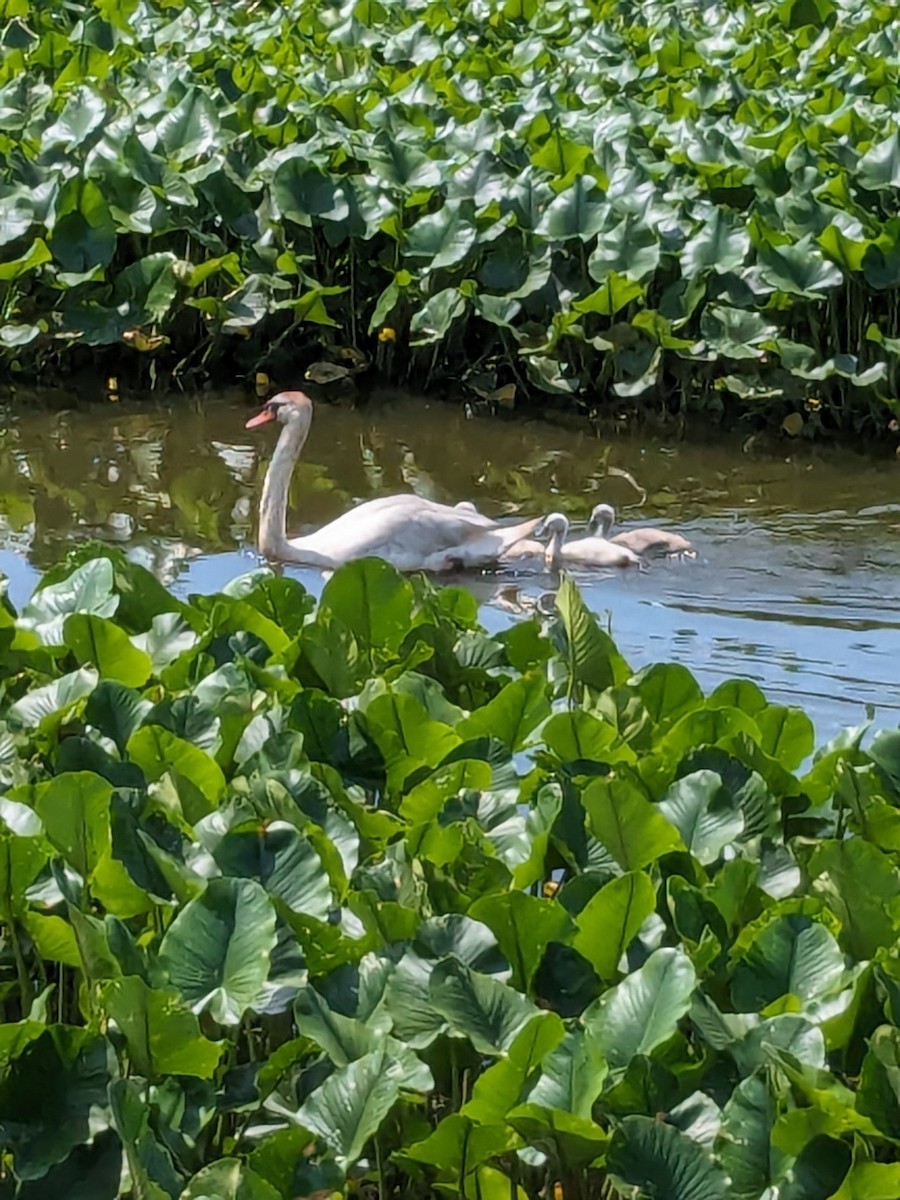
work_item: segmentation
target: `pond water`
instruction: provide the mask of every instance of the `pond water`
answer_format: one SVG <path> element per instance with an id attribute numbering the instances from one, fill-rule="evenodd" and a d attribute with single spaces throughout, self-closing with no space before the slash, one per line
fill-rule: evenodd
<path id="1" fill-rule="evenodd" d="M 616 505 L 622 525 L 641 520 L 678 528 L 693 540 L 700 556 L 695 562 L 657 563 L 648 572 L 594 573 L 577 577 L 591 607 L 610 622 L 612 633 L 633 667 L 664 660 L 681 661 L 709 688 L 732 675 L 755 680 L 773 700 L 806 706 L 822 739 L 864 718 L 866 704 L 877 705 L 876 724 L 896 725 L 900 719 L 900 463 L 777 441 L 764 450 L 722 438 L 703 444 L 634 436 L 600 437 L 586 425 L 575 429 L 523 418 L 467 417 L 462 407 L 417 399 L 380 397 L 364 406 L 320 404 L 292 489 L 293 533 L 324 523 L 360 500 L 404 489 L 450 503 L 469 498 L 490 515 L 536 515 L 558 508 L 580 521 L 601 498 Z M 9 578 L 12 601 L 24 604 L 41 572 L 77 541 L 95 537 L 120 544 L 180 594 L 214 591 L 233 576 L 254 567 L 256 507 L 275 429 L 244 430 L 249 402 L 236 394 L 159 403 L 97 404 L 61 409 L 59 404 L 26 397 L 0 413 L 0 568 Z M 509 573 L 465 577 L 483 604 L 483 621 L 495 630 L 517 619 L 496 595 L 499 586 L 516 584 L 527 601 L 552 585 L 550 578 Z M 319 571 L 286 568 L 315 593 L 323 587 Z"/>

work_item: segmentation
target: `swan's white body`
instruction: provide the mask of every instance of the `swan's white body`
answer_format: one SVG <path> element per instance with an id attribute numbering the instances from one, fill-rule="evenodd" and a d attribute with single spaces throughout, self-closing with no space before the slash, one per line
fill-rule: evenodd
<path id="1" fill-rule="evenodd" d="M 626 547 L 636 554 L 643 556 L 689 554 L 694 553 L 692 544 L 680 534 L 651 527 L 642 526 L 608 537 L 615 523 L 615 511 L 610 504 L 600 504 L 595 507 L 591 515 L 589 527 L 592 532 L 597 532 L 600 538 L 608 539 L 610 543 Z"/>
<path id="2" fill-rule="evenodd" d="M 352 560 L 370 556 L 382 558 L 401 570 L 448 570 L 460 565 L 473 565 L 468 560 L 468 544 L 478 540 L 482 560 L 496 562 L 500 554 L 531 533 L 540 523 L 540 517 L 514 526 L 499 526 L 466 501 L 454 508 L 411 494 L 400 494 L 363 503 L 310 535 L 289 539 L 286 535 L 286 511 L 290 478 L 308 436 L 312 417 L 312 402 L 303 392 L 284 392 L 272 398 L 246 425 L 251 428 L 277 419 L 283 427 L 264 482 L 259 515 L 259 552 L 272 559 L 332 569 Z"/>
<path id="3" fill-rule="evenodd" d="M 560 513 L 552 513 L 545 519 L 544 528 L 551 536 L 545 552 L 548 567 L 555 570 L 566 566 L 591 568 L 640 566 L 640 558 L 627 547 L 615 545 L 602 537 L 592 536 L 566 541 L 569 527 L 568 517 Z"/>

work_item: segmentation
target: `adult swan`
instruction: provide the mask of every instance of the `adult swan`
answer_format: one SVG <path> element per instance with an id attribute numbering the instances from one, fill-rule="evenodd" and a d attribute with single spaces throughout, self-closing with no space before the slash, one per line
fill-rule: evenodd
<path id="1" fill-rule="evenodd" d="M 245 423 L 248 429 L 276 420 L 283 426 L 265 478 L 259 512 L 259 550 L 266 558 L 330 569 L 354 559 L 371 556 L 382 558 L 403 571 L 421 570 L 438 571 L 454 569 L 467 561 L 466 544 L 476 538 L 483 551 L 486 539 L 496 550 L 494 561 L 522 539 L 530 536 L 540 524 L 540 517 L 512 526 L 500 526 L 467 503 L 453 508 L 410 494 L 399 494 L 365 502 L 310 535 L 289 539 L 286 534 L 286 514 L 290 478 L 309 434 L 313 411 L 311 399 L 301 391 L 281 392 L 266 402 L 259 413 Z"/>

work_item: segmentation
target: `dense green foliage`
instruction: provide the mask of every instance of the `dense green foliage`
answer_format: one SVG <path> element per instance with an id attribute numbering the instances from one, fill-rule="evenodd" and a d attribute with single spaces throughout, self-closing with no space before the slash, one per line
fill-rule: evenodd
<path id="1" fill-rule="evenodd" d="M 900 733 L 849 730 L 812 758 L 813 726 L 800 710 L 771 705 L 751 682 L 727 681 L 706 698 L 684 666 L 655 664 L 634 675 L 567 580 L 547 625 L 529 619 L 492 638 L 479 629 L 471 595 L 404 578 L 376 559 L 351 564 L 330 578 L 317 606 L 299 583 L 260 570 L 182 604 L 117 551 L 84 552 L 48 575 L 20 616 L 1 607 L 0 992 L 0 1195 L 25 1198 L 287 1200 L 348 1189 L 379 1197 L 445 1194 L 479 1200 L 638 1195 L 668 1200 L 849 1200 L 900 1195 L 900 959 Z"/>
<path id="2" fill-rule="evenodd" d="M 883 430 L 897 410 L 900 146 L 896 115 L 900 30 L 891 6 L 864 0 L 789 0 L 631 3 L 626 0 L 412 0 L 404 4 L 181 0 L 0 0 L 0 249 L 0 355 L 45 377 L 116 347 L 108 359 L 142 382 L 222 368 L 264 369 L 287 382 L 324 351 L 337 368 L 357 370 L 371 360 L 384 377 L 422 383 L 463 374 L 480 394 L 508 401 L 517 387 L 615 404 L 719 411 L 724 403 L 799 427 Z"/>

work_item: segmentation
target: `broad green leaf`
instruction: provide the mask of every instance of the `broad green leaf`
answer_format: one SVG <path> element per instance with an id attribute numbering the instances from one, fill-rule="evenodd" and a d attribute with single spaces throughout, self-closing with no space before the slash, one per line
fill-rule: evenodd
<path id="1" fill-rule="evenodd" d="M 508 893 L 484 897 L 473 904 L 468 913 L 474 919 L 482 922 L 494 932 L 500 949 L 512 965 L 514 986 L 525 992 L 530 991 L 533 976 L 550 941 L 568 942 L 572 925 L 571 919 L 565 909 L 557 902 L 540 899 L 523 892 L 514 891 Z"/>
<path id="2" fill-rule="evenodd" d="M 107 983 L 103 989 L 103 1003 L 108 1016 L 115 1021 L 126 1041 L 130 1066 L 137 1073 L 152 1079 L 167 1075 L 195 1076 L 206 1079 L 212 1077 L 225 1045 L 212 1042 L 201 1036 L 196 1016 L 172 993 L 150 988 L 139 977 L 131 976 Z"/>
<path id="3" fill-rule="evenodd" d="M 178 104 L 161 118 L 156 125 L 156 135 L 168 158 L 176 162 L 183 163 L 209 151 L 214 146 L 219 130 L 219 120 L 214 100 L 198 87 L 189 87 Z"/>
<path id="4" fill-rule="evenodd" d="M 203 1167 L 191 1180 L 180 1196 L 179 1200 L 232 1200 L 279 1200 L 280 1194 L 273 1186 L 240 1160 L 236 1158 L 224 1158 Z"/>
<path id="5" fill-rule="evenodd" d="M 323 589 L 319 611 L 331 613 L 349 629 L 366 649 L 396 651 L 411 627 L 413 595 L 411 586 L 393 567 L 381 560 L 364 559 L 348 564 L 336 572 Z"/>
<path id="6" fill-rule="evenodd" d="M 129 687 L 140 687 L 144 685 L 152 672 L 152 662 L 148 655 L 134 646 L 124 632 L 110 620 L 91 614 L 74 614 L 66 618 L 63 634 L 65 644 L 83 666 L 95 666 L 102 680 L 107 679 L 119 682 Z"/>
<path id="7" fill-rule="evenodd" d="M 199 795 L 201 804 L 209 811 L 216 806 L 225 789 L 225 780 L 220 768 L 213 758 L 195 746 L 158 725 L 147 725 L 137 730 L 130 738 L 126 746 L 127 756 L 140 767 L 149 783 L 155 782 L 168 772 L 185 778 Z M 188 819 L 195 820 L 206 813 L 198 812 Z"/>
<path id="8" fill-rule="evenodd" d="M 892 944 L 900 923 L 900 873 L 890 857 L 859 837 L 844 841 L 823 841 L 818 844 L 811 856 L 807 867 L 812 895 L 820 897 L 842 922 L 841 938 L 846 950 L 859 962 L 874 958 L 880 946 Z"/>
<path id="9" fill-rule="evenodd" d="M 292 911 L 325 921 L 334 905 L 329 876 L 311 840 L 288 822 L 278 820 L 266 823 L 251 822 L 233 826 L 215 847 L 213 857 L 225 877 L 256 878 L 269 895 L 281 901 Z"/>
<path id="10" fill-rule="evenodd" d="M 538 1011 L 535 1005 L 523 995 L 498 979 L 472 970 L 454 959 L 446 959 L 435 967 L 429 979 L 429 998 L 431 1005 L 446 1021 L 456 1035 L 468 1039 L 479 1053 L 493 1057 L 499 1056 L 506 1051 L 520 1030 Z"/>
<path id="11" fill-rule="evenodd" d="M 895 1140 L 900 1134 L 900 1032 L 893 1026 L 881 1025 L 873 1032 L 862 1065 L 859 1083 L 857 1107 L 860 1113 L 870 1117 L 879 1128 Z"/>
<path id="12" fill-rule="evenodd" d="M 113 790 L 106 781 L 89 771 L 60 774 L 42 790 L 37 800 L 35 808 L 43 823 L 47 838 L 83 878 L 87 879 L 110 848 L 110 800 Z"/>
<path id="13" fill-rule="evenodd" d="M 561 1019 L 554 1014 L 544 1013 L 534 1016 L 518 1034 L 510 1046 L 506 1056 L 480 1075 L 475 1084 L 471 1100 L 464 1106 L 463 1114 L 482 1124 L 502 1122 L 512 1108 L 520 1102 L 528 1086 L 538 1076 L 541 1064 L 564 1039 L 565 1031 Z"/>
<path id="14" fill-rule="evenodd" d="M 438 211 L 422 217 L 409 229 L 404 246 L 404 252 L 409 257 L 427 259 L 427 270 L 436 270 L 454 265 L 464 259 L 477 240 L 475 225 L 461 214 L 459 203 L 449 201 Z"/>
<path id="15" fill-rule="evenodd" d="M 601 691 L 627 676 L 627 670 L 610 637 L 602 631 L 571 579 L 565 577 L 556 595 L 556 607 L 559 614 L 561 646 L 571 688 L 582 685 Z"/>
<path id="16" fill-rule="evenodd" d="M 564 241 L 575 237 L 586 243 L 603 228 L 607 207 L 600 198 L 600 193 L 592 176 L 580 175 L 551 201 L 538 224 L 535 231 L 542 236 Z"/>
<path id="17" fill-rule="evenodd" d="M 115 1058 L 108 1040 L 85 1029 L 56 1025 L 47 1028 L 39 1037 L 30 1041 L 8 1066 L 0 1083 L 0 1125 L 6 1141 L 14 1134 L 11 1158 L 16 1175 L 21 1182 L 42 1179 L 51 1167 L 64 1161 L 74 1148 L 101 1134 L 110 1124 L 107 1106 L 107 1088 L 115 1070 Z"/>
<path id="18" fill-rule="evenodd" d="M 844 959 L 836 940 L 826 927 L 805 916 L 785 915 L 767 923 L 746 949 L 742 948 L 740 958 L 734 969 L 731 988 L 736 1008 L 740 1011 L 757 1012 L 784 995 L 795 995 L 805 1007 L 812 1001 L 836 990 L 842 981 L 845 970 Z"/>
<path id="19" fill-rule="evenodd" d="M 623 870 L 631 871 L 643 868 L 669 852 L 683 848 L 683 842 L 677 830 L 656 806 L 647 799 L 639 782 L 622 772 L 615 779 L 595 779 L 585 790 L 582 797 L 591 830 Z"/>
<path id="20" fill-rule="evenodd" d="M 129 738 L 137 729 L 152 706 L 133 689 L 111 680 L 102 680 L 93 690 L 85 707 L 85 720 L 104 736 L 113 739 L 121 755 L 124 751 Z"/>
<path id="21" fill-rule="evenodd" d="M 612 1069 L 625 1067 L 635 1055 L 648 1053 L 675 1033 L 678 1021 L 688 1011 L 696 984 L 696 975 L 691 962 L 681 951 L 667 948 L 656 950 L 639 969 L 633 972 L 591 1005 L 581 1018 L 587 1031 L 594 1036 L 603 1055 Z"/>
<path id="22" fill-rule="evenodd" d="M 666 1123 L 648 1117 L 635 1115 L 626 1117 L 616 1128 L 611 1139 L 607 1161 L 608 1169 L 618 1186 L 638 1188 L 645 1195 L 667 1200 L 720 1200 L 729 1193 L 727 1176 L 714 1163 L 710 1155 L 700 1144 Z"/>
<path id="23" fill-rule="evenodd" d="M 36 730 L 59 724 L 65 715 L 94 690 L 99 679 L 95 671 L 83 668 L 61 676 L 49 684 L 31 690 L 9 708 L 6 717 L 10 729 Z"/>
<path id="24" fill-rule="evenodd" d="M 64 629 L 66 618 L 72 613 L 83 613 L 108 618 L 114 615 L 119 605 L 119 598 L 113 590 L 114 577 L 113 566 L 108 559 L 98 558 L 85 563 L 58 583 L 49 583 L 37 590 L 23 610 L 19 623 L 22 628 L 33 630 L 44 645 L 64 646 Z"/>
<path id="25" fill-rule="evenodd" d="M 715 1144 L 716 1157 L 730 1177 L 732 1193 L 736 1200 L 757 1200 L 773 1181 L 770 1143 L 772 1127 L 776 1116 L 775 1101 L 768 1082 L 762 1074 L 755 1074 L 739 1082 L 723 1109 L 722 1122 Z"/>
<path id="26" fill-rule="evenodd" d="M 675 826 L 689 852 L 703 865 L 710 865 L 716 861 L 727 846 L 740 836 L 744 828 L 743 815 L 719 775 L 709 770 L 698 770 L 682 777 L 672 784 L 659 804 L 659 810 Z"/>
<path id="27" fill-rule="evenodd" d="M 680 257 L 681 277 L 690 280 L 711 270 L 722 274 L 739 270 L 749 250 L 750 240 L 746 231 L 735 224 L 726 214 L 722 208 L 716 207 L 709 218 L 684 245 Z"/>
<path id="28" fill-rule="evenodd" d="M 424 1082 L 420 1070 L 411 1084 L 407 1081 L 403 1064 L 393 1061 L 389 1049 L 383 1046 L 331 1074 L 322 1085 L 307 1098 L 297 1114 L 298 1123 L 323 1139 L 345 1169 L 360 1157 L 369 1139 L 377 1133 L 382 1123 L 404 1090 L 411 1086 L 413 1091 Z"/>
<path id="29" fill-rule="evenodd" d="M 889 188 L 900 189 L 900 133 L 895 131 L 882 141 L 876 143 L 858 160 L 857 169 L 861 186 L 874 190 Z"/>
<path id="30" fill-rule="evenodd" d="M 562 1042 L 543 1059 L 540 1076 L 527 1097 L 530 1102 L 548 1109 L 555 1109 L 587 1119 L 591 1116 L 593 1105 L 602 1088 L 608 1069 L 597 1034 L 588 1029 L 575 1029 L 567 1032 Z"/>
<path id="31" fill-rule="evenodd" d="M 578 931 L 572 942 L 573 947 L 587 959 L 602 980 L 615 978 L 623 955 L 646 919 L 655 910 L 656 890 L 648 875 L 640 871 L 633 871 L 609 882 L 593 896 L 577 916 Z"/>
<path id="32" fill-rule="evenodd" d="M 251 879 L 213 879 L 200 897 L 189 902 L 168 927 L 160 948 L 160 962 L 172 984 L 194 1013 L 208 1009 L 214 1019 L 225 1025 L 237 1025 L 246 1010 L 254 1004 L 268 975 L 271 954 L 276 941 L 274 908 L 262 887 Z"/>
<path id="33" fill-rule="evenodd" d="M 494 698 L 456 726 L 457 735 L 465 740 L 486 736 L 495 737 L 511 751 L 519 750 L 525 745 L 532 731 L 551 713 L 544 676 L 537 674 L 530 674 L 506 684 Z"/>

